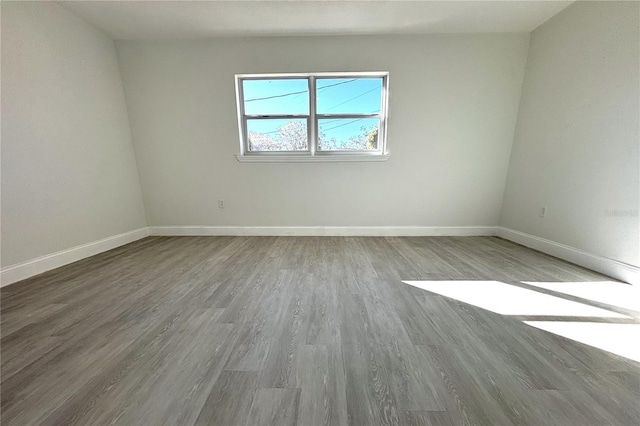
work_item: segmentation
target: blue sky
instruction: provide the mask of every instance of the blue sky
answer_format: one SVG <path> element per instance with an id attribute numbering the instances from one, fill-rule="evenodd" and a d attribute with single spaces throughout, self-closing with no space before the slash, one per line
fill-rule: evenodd
<path id="1" fill-rule="evenodd" d="M 317 114 L 376 113 L 380 111 L 382 83 L 382 78 L 316 78 L 317 96 Z M 243 80 L 243 86 L 246 114 L 309 114 L 309 104 L 308 85 L 306 79 L 276 79 L 272 80 Z M 361 133 L 361 126 L 369 128 L 377 124 L 378 119 L 338 119 L 332 118 L 320 121 L 320 125 L 328 138 L 335 138 L 339 140 L 348 140 L 349 136 Z M 269 133 L 277 137 L 276 129 L 284 123 L 280 120 L 255 120 L 248 122 L 249 130 L 264 133 Z"/>

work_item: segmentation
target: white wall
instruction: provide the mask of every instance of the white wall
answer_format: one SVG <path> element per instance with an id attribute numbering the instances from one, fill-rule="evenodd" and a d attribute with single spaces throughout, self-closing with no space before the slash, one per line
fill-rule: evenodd
<path id="1" fill-rule="evenodd" d="M 2 266 L 11 265 L 145 226 L 146 222 L 118 66 L 113 42 L 106 36 L 54 3 L 6 2 L 2 1 L 2 117 L 1 186 Z"/>
<path id="2" fill-rule="evenodd" d="M 206 40 L 140 41 L 116 41 L 118 54 L 146 206 L 149 225 L 328 226 L 469 226 L 498 224 L 528 45 L 528 34 L 499 35 L 237 38 Z M 234 156 L 239 149 L 234 86 L 234 73 L 337 71 L 372 71 L 390 71 L 390 113 L 388 136 L 391 159 L 385 163 L 246 164 L 237 162 Z M 217 209 L 217 199 L 225 199 L 225 210 Z"/>
<path id="3" fill-rule="evenodd" d="M 639 121 L 640 87 L 639 40 L 640 5 L 636 2 L 577 2 L 532 33 L 526 72 L 500 225 L 632 265 L 639 265 L 639 243 L 640 233 L 638 216 L 640 190 Z M 548 209 L 546 218 L 539 217 L 539 209 L 545 205 Z"/>

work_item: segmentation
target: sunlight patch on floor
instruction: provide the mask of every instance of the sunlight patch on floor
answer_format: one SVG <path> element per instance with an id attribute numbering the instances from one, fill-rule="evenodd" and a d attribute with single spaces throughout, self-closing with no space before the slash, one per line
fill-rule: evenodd
<path id="1" fill-rule="evenodd" d="M 575 321 L 574 317 L 622 318 L 632 319 L 630 317 L 614 312 L 497 281 L 403 281 L 403 283 L 502 315 L 554 317 L 567 317 L 557 321 L 522 321 L 527 325 L 636 361 L 640 362 L 640 324 Z M 637 289 L 614 282 L 607 282 L 605 287 L 603 282 L 580 282 L 572 283 L 550 282 L 545 283 L 523 282 L 524 283 L 616 306 L 629 308 L 637 302 L 635 298 Z"/>
<path id="2" fill-rule="evenodd" d="M 635 361 L 640 362 L 640 324 L 626 324 L 606 323 L 551 321 L 523 321 L 528 325 L 565 337 L 578 342 L 616 354 Z"/>
<path id="3" fill-rule="evenodd" d="M 402 281 L 413 286 L 503 315 L 534 316 L 571 316 L 615 318 L 628 318 L 618 313 L 549 295 L 496 281 Z"/>
<path id="4" fill-rule="evenodd" d="M 610 281 L 588 282 L 541 282 L 521 281 L 526 284 L 586 299 L 618 307 L 632 310 L 640 312 L 640 286 L 633 286 L 628 284 Z"/>

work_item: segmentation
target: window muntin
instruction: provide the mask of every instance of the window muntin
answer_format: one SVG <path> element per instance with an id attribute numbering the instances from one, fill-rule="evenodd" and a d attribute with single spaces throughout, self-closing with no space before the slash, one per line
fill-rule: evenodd
<path id="1" fill-rule="evenodd" d="M 242 155 L 287 154 L 310 156 L 336 154 L 386 154 L 385 138 L 388 73 L 316 73 L 305 74 L 236 75 L 236 83 Z"/>

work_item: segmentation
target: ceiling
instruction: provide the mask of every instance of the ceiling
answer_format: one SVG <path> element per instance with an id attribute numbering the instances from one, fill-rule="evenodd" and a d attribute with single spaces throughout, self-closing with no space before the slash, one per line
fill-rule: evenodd
<path id="1" fill-rule="evenodd" d="M 512 32 L 529 32 L 572 3 L 571 1 L 319 1 L 137 1 L 60 1 L 63 6 L 116 39 L 187 38 L 196 38 L 224 36 L 338 35 L 349 34 L 477 33 Z"/>

